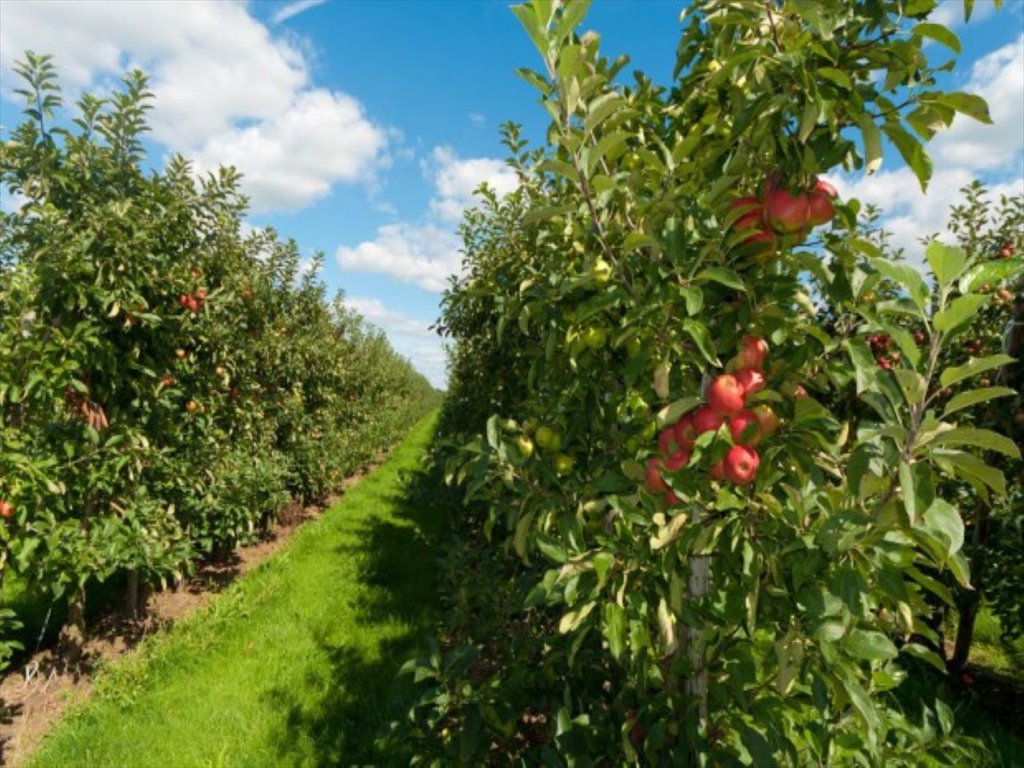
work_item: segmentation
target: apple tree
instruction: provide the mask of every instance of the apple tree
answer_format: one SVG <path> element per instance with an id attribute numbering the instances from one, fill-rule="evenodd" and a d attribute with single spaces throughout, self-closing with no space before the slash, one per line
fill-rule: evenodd
<path id="1" fill-rule="evenodd" d="M 958 383 L 975 404 L 1003 394 L 971 385 L 1005 361 L 998 356 L 947 366 L 943 357 L 991 300 L 977 278 L 992 256 L 934 242 L 915 255 L 928 273 L 891 259 L 857 228 L 858 201 L 841 199 L 821 176 L 837 168 L 871 174 L 881 165 L 884 136 L 926 187 L 933 168 L 923 144 L 959 113 L 987 122 L 983 100 L 936 86 L 936 75 L 955 60 L 928 61 L 960 48 L 954 32 L 930 19 L 935 1 L 698 1 L 685 8 L 673 83 L 663 86 L 638 71 L 628 86 L 618 80 L 627 60 L 602 57 L 598 34 L 578 32 L 588 4 L 535 1 L 513 9 L 540 54 L 542 68 L 522 71 L 550 118 L 546 146 L 530 150 L 511 126 L 505 135 L 520 188 L 501 200 L 488 193 L 463 224 L 467 275 L 445 294 L 442 327 L 456 342 L 448 404 L 446 470 L 468 493 L 462 532 L 488 544 L 499 562 L 516 557 L 504 595 L 519 602 L 467 631 L 467 641 L 407 665 L 419 679 L 432 681 L 411 716 L 427 759 L 472 763 L 498 754 L 529 763 L 790 764 L 952 765 L 967 759 L 968 742 L 953 738 L 951 712 L 944 703 L 904 716 L 892 694 L 906 676 L 906 659 L 943 662 L 922 638 L 933 598 L 951 599 L 943 579 L 970 584 L 959 499 L 943 483 L 1001 493 L 1005 482 L 986 454 L 1020 455 L 1006 436 L 973 425 L 941 398 L 941 389 Z M 894 339 L 901 353 L 880 367 L 873 348 L 882 333 Z M 893 286 L 887 300 L 862 302 L 863 292 L 883 283 Z M 855 399 L 856 423 L 835 402 Z M 822 307 L 841 322 L 822 322 Z M 916 344 L 908 322 L 924 334 Z"/>

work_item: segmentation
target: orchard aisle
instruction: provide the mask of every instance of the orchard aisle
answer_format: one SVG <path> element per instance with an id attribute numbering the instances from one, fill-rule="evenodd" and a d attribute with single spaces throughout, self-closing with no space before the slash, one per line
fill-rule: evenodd
<path id="1" fill-rule="evenodd" d="M 436 541 L 443 527 L 442 494 L 431 494 L 421 462 L 434 429 L 435 415 L 420 422 L 383 465 L 364 479 L 321 518 L 298 531 L 289 547 L 215 599 L 209 609 L 178 625 L 101 676 L 93 700 L 57 726 L 28 764 L 43 766 L 154 766 L 378 764 L 388 761 L 374 742 L 402 712 L 400 704 L 407 681 L 397 677 L 398 669 L 429 630 L 435 597 Z"/>

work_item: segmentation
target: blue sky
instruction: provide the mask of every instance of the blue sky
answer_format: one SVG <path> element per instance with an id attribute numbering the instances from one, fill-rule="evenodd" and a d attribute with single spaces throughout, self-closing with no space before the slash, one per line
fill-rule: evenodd
<path id="1" fill-rule="evenodd" d="M 441 288 L 460 262 L 455 228 L 474 188 L 485 179 L 504 191 L 514 183 L 504 164 L 497 126 L 509 118 L 525 125 L 528 138 L 540 139 L 546 123 L 533 90 L 515 75 L 516 67 L 538 65 L 535 51 L 503 0 L 356 0 L 280 2 L 85 0 L 38 2 L 0 1 L 0 125 L 16 124 L 18 107 L 9 100 L 14 83 L 9 67 L 24 49 L 53 53 L 68 93 L 105 89 L 129 65 L 149 72 L 157 99 L 152 117 L 151 160 L 159 166 L 172 151 L 182 152 L 204 169 L 230 163 L 240 167 L 253 202 L 252 225 L 268 224 L 298 241 L 303 254 L 326 253 L 323 278 L 331 288 L 342 288 L 351 302 L 436 384 L 444 384 L 444 359 L 439 339 L 427 329 L 436 318 Z M 879 174 L 834 178 L 841 193 L 882 204 L 899 243 L 910 247 L 922 233 L 940 231 L 957 188 L 978 175 L 1000 191 L 1024 193 L 1024 0 L 1009 0 L 998 15 L 987 0 L 978 0 L 974 21 L 963 26 L 961 0 L 946 0 L 938 12 L 961 36 L 965 52 L 949 84 L 987 96 L 998 125 L 986 128 L 963 119 L 935 141 L 936 177 L 926 197 L 891 152 Z M 682 3 L 650 0 L 597 0 L 584 26 L 599 32 L 606 55 L 629 54 L 632 65 L 665 82 L 671 75 Z"/>

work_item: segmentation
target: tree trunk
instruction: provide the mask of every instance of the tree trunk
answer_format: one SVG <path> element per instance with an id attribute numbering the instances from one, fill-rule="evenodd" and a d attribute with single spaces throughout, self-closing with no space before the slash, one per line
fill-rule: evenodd
<path id="1" fill-rule="evenodd" d="M 966 599 L 959 607 L 959 620 L 953 654 L 947 664 L 948 671 L 953 674 L 960 673 L 968 661 L 974 632 L 975 621 L 980 607 L 981 599 L 979 591 L 976 589 L 967 595 Z"/>
<path id="2" fill-rule="evenodd" d="M 139 575 L 137 569 L 130 569 L 127 575 L 126 600 L 126 611 L 128 619 L 135 619 L 139 617 L 139 600 L 140 596 L 139 591 Z"/>
<path id="3" fill-rule="evenodd" d="M 77 587 L 75 592 L 69 600 L 67 621 L 61 630 L 59 638 L 59 645 L 65 658 L 69 664 L 76 665 L 83 657 L 86 632 L 85 612 L 86 604 L 86 595 L 84 585 Z"/>
<path id="4" fill-rule="evenodd" d="M 701 628 L 684 626 L 683 633 L 688 663 L 691 671 L 689 677 L 684 681 L 683 692 L 688 697 L 692 697 L 698 718 L 697 726 L 698 734 L 707 728 L 707 673 L 704 659 L 705 651 L 701 637 Z M 694 603 L 701 602 L 708 592 L 710 576 L 710 558 L 706 556 L 695 556 L 690 558 L 690 572 L 687 585 L 687 601 Z M 695 742 L 690 749 L 690 765 L 700 765 L 700 746 Z M 698 507 L 691 512 L 691 522 L 695 525 L 700 525 L 702 514 Z"/>

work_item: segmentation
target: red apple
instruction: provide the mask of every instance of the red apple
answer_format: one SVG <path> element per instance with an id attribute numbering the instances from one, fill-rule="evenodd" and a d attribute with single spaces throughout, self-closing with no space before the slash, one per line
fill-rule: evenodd
<path id="1" fill-rule="evenodd" d="M 794 196 L 786 188 L 780 188 L 770 191 L 765 197 L 765 218 L 775 231 L 781 234 L 791 234 L 804 229 L 807 224 L 810 213 L 810 206 L 807 196 L 802 194 Z"/>
<path id="2" fill-rule="evenodd" d="M 754 368 L 745 368 L 735 373 L 736 380 L 743 390 L 745 397 L 755 393 L 765 387 L 765 377 L 761 370 Z"/>
<path id="3" fill-rule="evenodd" d="M 674 472 L 686 466 L 689 462 L 691 456 L 691 452 L 686 450 L 679 450 L 668 457 L 664 463 L 665 468 L 670 472 Z"/>
<path id="4" fill-rule="evenodd" d="M 199 302 L 193 297 L 187 297 L 187 303 L 186 305 L 189 311 L 194 312 L 198 311 L 199 307 Z"/>
<path id="5" fill-rule="evenodd" d="M 5 500 L 0 499 L 0 518 L 9 518 L 13 516 L 14 512 L 14 506 L 9 502 Z"/>
<path id="6" fill-rule="evenodd" d="M 658 443 L 659 451 L 663 454 L 667 455 L 673 453 L 680 447 L 677 443 L 675 431 L 674 427 L 667 427 L 659 433 Z"/>
<path id="7" fill-rule="evenodd" d="M 666 492 L 665 497 L 666 503 L 670 506 L 676 506 L 680 504 L 681 500 L 671 488 Z"/>
<path id="8" fill-rule="evenodd" d="M 1000 257 L 1003 259 L 1011 259 L 1014 253 L 1014 247 L 1010 244 L 1006 244 L 1000 251 Z"/>
<path id="9" fill-rule="evenodd" d="M 693 414 L 693 426 L 698 435 L 707 432 L 717 431 L 724 421 L 723 416 L 718 413 L 708 406 L 702 406 Z"/>
<path id="10" fill-rule="evenodd" d="M 808 197 L 809 213 L 807 222 L 809 226 L 815 226 L 826 223 L 834 217 L 835 212 L 831 201 L 837 197 L 837 192 L 831 184 L 818 180 Z"/>
<path id="11" fill-rule="evenodd" d="M 744 407 L 744 390 L 735 377 L 729 374 L 722 374 L 714 379 L 708 389 L 707 398 L 709 407 L 722 416 L 736 413 Z"/>
<path id="12" fill-rule="evenodd" d="M 747 445 L 756 445 L 762 437 L 761 432 L 760 422 L 757 416 L 753 411 L 744 409 L 730 419 L 729 425 L 733 443 Z"/>
<path id="13" fill-rule="evenodd" d="M 187 308 L 189 301 L 190 297 L 185 294 L 181 294 L 178 299 L 179 305 L 183 308 Z"/>
<path id="14" fill-rule="evenodd" d="M 650 492 L 655 493 L 664 493 L 668 488 L 660 472 L 662 465 L 661 459 L 652 457 L 647 461 L 645 476 L 645 485 Z"/>
<path id="15" fill-rule="evenodd" d="M 738 231 L 742 231 L 752 229 L 759 229 L 762 222 L 762 206 L 760 201 L 756 197 L 749 196 L 736 199 L 731 204 L 731 208 L 735 210 L 741 210 L 745 212 L 733 223 L 733 228 Z"/>
<path id="16" fill-rule="evenodd" d="M 743 240 L 741 245 L 745 247 L 758 246 L 756 249 L 752 248 L 752 250 L 759 254 L 773 253 L 778 249 L 778 245 L 776 235 L 772 231 L 761 229 Z"/>
<path id="17" fill-rule="evenodd" d="M 752 481 L 759 465 L 759 457 L 756 451 L 751 448 L 741 445 L 734 445 L 728 451 L 724 460 L 724 469 L 726 477 L 733 482 L 740 485 L 745 485 Z"/>
<path id="18" fill-rule="evenodd" d="M 684 416 L 679 420 L 675 426 L 675 440 L 679 448 L 686 450 L 692 449 L 698 433 L 694 424 L 694 414 L 691 413 Z"/>
<path id="19" fill-rule="evenodd" d="M 768 352 L 768 345 L 762 338 L 751 336 L 746 336 L 742 338 L 740 350 L 734 359 L 736 369 L 754 368 L 758 369 L 762 369 Z"/>

